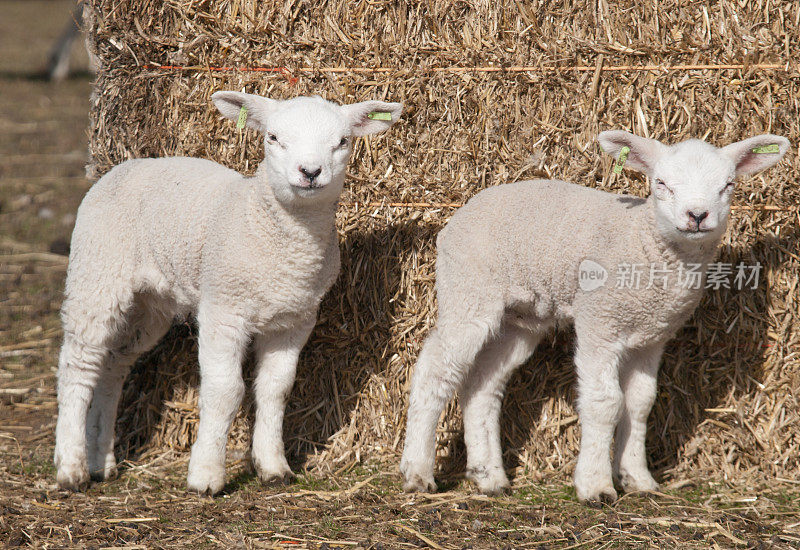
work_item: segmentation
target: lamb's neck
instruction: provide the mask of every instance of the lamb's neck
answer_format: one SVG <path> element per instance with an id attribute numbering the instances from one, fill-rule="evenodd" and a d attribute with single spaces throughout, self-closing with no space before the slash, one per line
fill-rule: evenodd
<path id="1" fill-rule="evenodd" d="M 248 223 L 256 234 L 285 235 L 292 241 L 300 235 L 307 235 L 323 249 L 327 248 L 331 239 L 336 237 L 335 218 L 338 202 L 334 201 L 309 204 L 286 203 L 278 199 L 264 178 L 257 178 L 251 189 L 248 208 Z"/>

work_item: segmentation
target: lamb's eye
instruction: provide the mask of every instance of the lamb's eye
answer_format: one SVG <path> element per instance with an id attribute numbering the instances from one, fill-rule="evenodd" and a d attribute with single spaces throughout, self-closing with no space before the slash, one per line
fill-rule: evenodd
<path id="1" fill-rule="evenodd" d="M 338 147 L 343 147 L 347 145 L 348 141 L 349 140 L 345 137 L 342 137 L 338 145 Z"/>
<path id="2" fill-rule="evenodd" d="M 673 190 L 668 186 L 667 186 L 663 180 L 659 179 L 655 179 L 656 188 L 659 190 L 665 191 L 669 193 L 669 195 L 673 195 Z"/>
<path id="3" fill-rule="evenodd" d="M 269 141 L 276 143 L 278 142 L 278 141 L 277 137 L 273 134 L 269 133 L 268 136 Z"/>
<path id="4" fill-rule="evenodd" d="M 725 186 L 720 193 L 721 194 L 732 190 L 734 186 L 734 180 L 731 180 L 727 182 Z"/>

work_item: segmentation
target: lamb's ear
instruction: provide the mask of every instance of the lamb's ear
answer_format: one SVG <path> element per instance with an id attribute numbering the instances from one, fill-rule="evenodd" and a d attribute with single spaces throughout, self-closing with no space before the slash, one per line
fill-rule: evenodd
<path id="1" fill-rule="evenodd" d="M 212 94 L 212 100 L 217 108 L 224 117 L 238 122 L 242 116 L 246 125 L 263 133 L 266 118 L 278 105 L 280 101 L 253 94 L 229 91 L 221 91 Z M 242 107 L 246 107 L 246 113 L 242 114 Z"/>
<path id="2" fill-rule="evenodd" d="M 620 130 L 613 130 L 600 133 L 597 139 L 604 151 L 615 158 L 619 158 L 622 148 L 629 147 L 625 164 L 650 176 L 656 163 L 666 150 L 667 146 L 656 140 L 642 137 Z"/>
<path id="3" fill-rule="evenodd" d="M 398 121 L 403 108 L 402 103 L 390 103 L 379 101 L 368 101 L 364 102 L 341 106 L 342 111 L 350 124 L 351 128 L 352 134 L 358 136 L 376 133 L 384 131 Z"/>
<path id="4" fill-rule="evenodd" d="M 736 166 L 736 176 L 753 174 L 777 164 L 789 149 L 790 143 L 788 139 L 780 136 L 769 134 L 756 136 L 725 146 L 721 150 L 733 160 Z"/>

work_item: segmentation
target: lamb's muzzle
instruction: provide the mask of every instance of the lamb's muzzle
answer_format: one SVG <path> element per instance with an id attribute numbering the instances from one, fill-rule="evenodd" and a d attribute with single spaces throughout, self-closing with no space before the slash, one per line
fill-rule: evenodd
<path id="1" fill-rule="evenodd" d="M 322 171 L 321 167 L 311 170 L 305 168 L 301 166 L 299 169 L 309 183 L 309 187 L 314 187 L 314 179 L 319 176 Z"/>

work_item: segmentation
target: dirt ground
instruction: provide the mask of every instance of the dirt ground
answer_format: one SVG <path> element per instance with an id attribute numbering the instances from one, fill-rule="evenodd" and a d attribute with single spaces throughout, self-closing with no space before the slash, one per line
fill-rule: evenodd
<path id="1" fill-rule="evenodd" d="M 800 548 L 800 486 L 796 480 L 776 480 L 766 485 L 727 484 L 722 480 L 686 479 L 654 495 L 626 495 L 613 505 L 591 508 L 578 504 L 568 479 L 531 480 L 520 471 L 512 495 L 500 498 L 477 497 L 461 478 L 444 480 L 443 492 L 428 497 L 403 494 L 395 466 L 361 468 L 322 478 L 304 474 L 288 487 L 264 487 L 253 477 L 241 456 L 230 458 L 230 482 L 222 495 L 214 498 L 188 494 L 183 487 L 188 456 L 168 453 L 137 462 L 123 461 L 118 479 L 93 485 L 85 494 L 57 490 L 52 463 L 53 431 L 56 417 L 55 366 L 61 336 L 58 319 L 69 239 L 77 206 L 90 184 L 85 178 L 87 110 L 91 76 L 86 73 L 86 54 L 76 47 L 76 75 L 58 85 L 41 79 L 48 49 L 67 21 L 71 1 L 14 0 L 1 2 L 4 15 L 0 20 L 0 542 L 8 547 L 160 548 L 180 544 L 186 547 L 305 548 L 606 548 L 610 547 L 719 548 Z"/>

